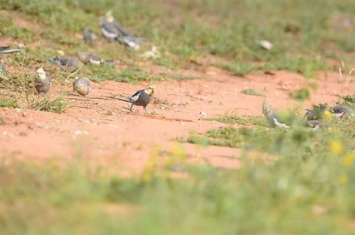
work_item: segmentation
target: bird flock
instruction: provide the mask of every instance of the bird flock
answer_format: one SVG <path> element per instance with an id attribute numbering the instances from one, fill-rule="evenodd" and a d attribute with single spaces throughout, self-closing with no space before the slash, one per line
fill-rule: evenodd
<path id="1" fill-rule="evenodd" d="M 117 23 L 111 11 L 108 11 L 105 16 L 100 18 L 100 27 L 102 35 L 110 42 L 117 41 L 129 48 L 135 50 L 139 49 L 141 44 L 145 41 L 145 39 L 134 35 L 123 28 Z M 56 56 L 52 58 L 47 58 L 49 62 L 68 72 L 73 72 L 77 70 L 79 65 L 79 60 L 85 64 L 89 63 L 99 65 L 101 64 L 116 65 L 117 63 L 111 60 L 106 60 L 91 52 L 78 52 L 79 59 L 71 57 L 64 57 Z M 321 106 L 306 110 L 304 126 L 316 129 L 323 126 L 320 120 L 326 113 L 337 117 L 354 116 L 353 111 L 344 106 L 337 106 L 329 107 L 326 105 L 319 105 Z M 144 111 L 148 114 L 146 107 L 152 101 L 154 93 L 155 86 L 148 84 L 145 88 L 136 92 L 132 96 L 125 98 L 117 98 L 118 100 L 130 103 L 130 109 L 131 112 L 134 105 L 143 107 Z M 46 95 L 50 90 L 52 85 L 51 78 L 47 76 L 42 65 L 37 71 L 37 76 L 34 80 L 34 86 L 37 93 Z M 262 105 L 262 112 L 265 116 L 267 121 L 271 127 L 278 128 L 290 128 L 290 126 L 282 122 L 280 118 L 265 99 Z M 82 96 L 86 97 L 91 92 L 91 84 L 89 79 L 85 77 L 75 77 L 73 84 L 73 90 Z M 95 44 L 98 38 L 88 27 L 84 27 L 83 34 L 83 39 L 86 44 Z M 20 53 L 21 49 L 12 49 L 8 46 L 0 46 L 0 54 Z M 6 79 L 6 71 L 4 66 L 0 65 L 0 77 Z"/>
<path id="2" fill-rule="evenodd" d="M 121 27 L 115 20 L 110 10 L 105 16 L 100 18 L 100 26 L 102 35 L 111 42 L 117 41 L 129 48 L 135 50 L 139 49 L 140 46 L 145 40 L 132 34 Z M 79 64 L 79 60 L 86 64 L 90 63 L 97 65 L 103 64 L 110 65 L 116 65 L 118 62 L 104 59 L 97 55 L 91 52 L 79 52 L 78 55 L 79 59 L 67 56 L 56 56 L 52 58 L 47 58 L 50 63 L 56 65 L 62 70 L 72 73 L 78 70 Z M 151 85 L 147 85 L 144 89 L 139 90 L 129 97 L 125 98 L 117 98 L 118 100 L 130 103 L 130 110 L 131 112 L 134 105 L 143 107 L 144 111 L 148 114 L 147 105 L 152 101 L 154 93 L 155 86 Z M 37 75 L 34 79 L 34 86 L 35 90 L 38 95 L 44 94 L 45 95 L 49 92 L 52 86 L 51 78 L 46 73 L 43 66 L 37 69 Z M 90 92 L 92 88 L 91 86 L 90 79 L 86 77 L 75 77 L 73 84 L 73 91 L 82 96 L 86 97 Z M 83 39 L 86 44 L 95 44 L 98 38 L 88 27 L 84 27 L 83 34 Z M 20 52 L 22 49 L 12 49 L 8 46 L 0 46 L 0 54 L 7 54 Z M 5 67 L 0 64 L 0 77 L 7 80 Z"/>
<path id="3" fill-rule="evenodd" d="M 321 104 L 318 106 L 314 106 L 313 109 L 306 109 L 306 114 L 305 112 L 303 126 L 315 129 L 322 128 L 323 126 L 321 120 L 326 117 L 335 116 L 333 117 L 341 118 L 355 116 L 354 111 L 347 107 L 338 105 L 329 107 L 329 106 L 325 104 Z M 262 111 L 270 127 L 277 128 L 284 128 L 288 129 L 290 126 L 282 122 L 280 117 L 265 99 L 262 105 Z"/>

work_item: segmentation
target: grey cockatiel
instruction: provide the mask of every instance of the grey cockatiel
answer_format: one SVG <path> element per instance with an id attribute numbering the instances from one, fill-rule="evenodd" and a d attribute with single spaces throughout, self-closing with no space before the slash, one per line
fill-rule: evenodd
<path id="1" fill-rule="evenodd" d="M 119 64 L 111 60 L 106 60 L 95 54 L 91 52 L 80 52 L 78 53 L 79 59 L 85 64 L 89 64 L 87 63 L 99 65 L 102 64 L 110 65 L 114 65 Z"/>
<path id="2" fill-rule="evenodd" d="M 262 106 L 262 111 L 266 118 L 270 126 L 273 127 L 285 128 L 289 128 L 289 126 L 283 123 L 281 123 L 280 119 L 277 114 L 276 114 L 272 108 L 267 102 L 265 99 Z"/>
<path id="3" fill-rule="evenodd" d="M 329 113 L 333 116 L 337 117 L 354 116 L 354 112 L 349 108 L 345 106 L 338 105 L 330 107 L 326 104 L 321 104 L 318 106 L 314 106 L 312 110 L 307 109 L 305 116 L 307 119 L 308 120 L 318 120 L 323 118 L 327 112 L 329 116 Z"/>
<path id="4" fill-rule="evenodd" d="M 323 127 L 322 123 L 318 120 L 307 120 L 304 124 L 305 127 L 309 127 L 315 129 L 321 128 Z"/>
<path id="5" fill-rule="evenodd" d="M 354 112 L 349 108 L 345 106 L 335 105 L 337 106 L 333 106 L 329 108 L 330 113 L 334 116 L 339 117 L 352 116 L 354 116 Z"/>
<path id="6" fill-rule="evenodd" d="M 10 49 L 10 46 L 0 46 L 0 54 L 7 54 L 19 52 L 22 50 L 20 49 Z"/>
<path id="7" fill-rule="evenodd" d="M 126 102 L 131 103 L 130 110 L 131 112 L 132 110 L 133 105 L 139 106 L 143 106 L 144 109 L 147 114 L 149 114 L 148 113 L 146 109 L 147 105 L 152 101 L 154 92 L 155 86 L 151 85 L 149 85 L 145 87 L 145 89 L 140 90 L 135 93 L 130 97 L 126 98 L 116 98 L 119 100 Z"/>
<path id="8" fill-rule="evenodd" d="M 90 79 L 83 77 L 78 77 L 80 78 L 75 78 L 75 81 L 73 83 L 73 90 L 77 92 L 79 95 L 84 96 L 86 97 L 89 93 L 91 89 Z"/>
<path id="9" fill-rule="evenodd" d="M 97 36 L 93 32 L 92 33 L 88 27 L 84 27 L 83 34 L 83 38 L 85 43 L 88 44 L 92 44 L 96 42 L 97 40 Z"/>
<path id="10" fill-rule="evenodd" d="M 59 57 L 57 56 L 53 58 L 47 58 L 51 63 L 56 65 L 60 67 L 61 69 L 66 70 L 72 72 L 78 68 L 79 63 L 78 59 L 70 57 Z"/>
<path id="11" fill-rule="evenodd" d="M 44 67 L 42 67 L 37 70 L 37 76 L 34 80 L 35 86 L 35 88 L 38 94 L 43 94 L 41 93 L 47 94 L 47 93 L 50 89 L 51 85 L 51 81 L 50 77 L 46 76 L 46 74 L 43 68 Z"/>
<path id="12" fill-rule="evenodd" d="M 115 20 L 113 16 L 111 11 L 110 11 L 106 13 L 105 17 L 101 17 L 101 31 L 104 36 L 112 42 L 116 40 L 131 48 L 136 49 L 140 48 L 139 47 L 141 43 L 142 44 L 144 40 L 143 38 L 137 37 L 123 29 Z"/>

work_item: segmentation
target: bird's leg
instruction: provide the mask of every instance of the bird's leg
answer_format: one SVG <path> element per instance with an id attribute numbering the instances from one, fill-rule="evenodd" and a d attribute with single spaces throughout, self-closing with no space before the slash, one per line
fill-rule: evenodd
<path id="1" fill-rule="evenodd" d="M 145 113 L 149 115 L 149 113 L 147 111 L 146 106 L 143 106 L 143 107 L 145 111 Z"/>
<path id="2" fill-rule="evenodd" d="M 132 112 L 133 104 L 131 104 L 130 108 L 130 112 Z"/>

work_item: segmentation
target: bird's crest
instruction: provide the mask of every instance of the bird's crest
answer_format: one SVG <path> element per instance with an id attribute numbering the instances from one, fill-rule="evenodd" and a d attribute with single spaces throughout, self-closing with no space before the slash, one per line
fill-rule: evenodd
<path id="1" fill-rule="evenodd" d="M 105 20 L 108 22 L 113 22 L 114 20 L 114 18 L 112 14 L 112 11 L 108 11 L 105 15 Z"/>
<path id="2" fill-rule="evenodd" d="M 43 66 L 42 66 L 37 70 L 37 74 L 40 79 L 43 80 L 46 78 L 46 74 L 43 68 Z"/>
<path id="3" fill-rule="evenodd" d="M 263 114 L 266 115 L 270 112 L 271 108 L 267 101 L 265 100 L 263 101 L 262 110 Z"/>
<path id="4" fill-rule="evenodd" d="M 147 85 L 145 89 L 146 93 L 150 95 L 152 95 L 154 93 L 155 87 L 154 85 Z"/>

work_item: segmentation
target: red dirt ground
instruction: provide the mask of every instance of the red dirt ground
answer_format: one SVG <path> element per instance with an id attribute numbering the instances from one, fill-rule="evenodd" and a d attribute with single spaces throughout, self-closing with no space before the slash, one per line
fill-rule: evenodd
<path id="1" fill-rule="evenodd" d="M 0 127 L 0 148 L 3 156 L 13 155 L 20 157 L 40 159 L 46 158 L 61 159 L 76 156 L 81 156 L 89 161 L 108 166 L 121 174 L 134 174 L 140 172 L 148 159 L 153 148 L 158 148 L 162 151 L 171 151 L 173 146 L 178 145 L 174 138 L 186 136 L 191 132 L 202 133 L 210 129 L 228 125 L 214 121 L 206 121 L 205 118 L 222 116 L 227 113 L 234 112 L 243 117 L 261 115 L 261 105 L 265 98 L 276 109 L 298 108 L 302 110 L 314 104 L 322 103 L 335 104 L 339 99 L 338 94 L 353 94 L 354 84 L 339 83 L 339 74 L 332 72 L 318 74 L 317 79 L 305 79 L 300 75 L 282 71 L 269 75 L 260 72 L 248 75 L 244 78 L 233 76 L 228 72 L 212 67 L 208 67 L 203 71 L 181 71 L 181 73 L 197 76 L 204 79 L 185 81 L 168 80 L 163 82 L 156 82 L 155 102 L 148 106 L 149 115 L 144 114 L 142 107 L 134 107 L 132 114 L 127 109 L 127 104 L 116 100 L 112 97 L 129 96 L 147 84 L 136 85 L 112 82 L 92 83 L 93 88 L 87 99 L 75 95 L 71 93 L 67 97 L 72 103 L 72 108 L 62 114 L 37 111 L 28 109 L 20 110 L 5 108 L 0 110 L 0 117 L 4 122 Z M 180 144 L 189 157 L 190 162 L 200 163 L 207 162 L 218 167 L 239 167 L 238 157 L 240 150 L 233 148 L 209 146 L 205 147 L 185 143 Z M 290 92 L 303 87 L 310 83 L 317 83 L 319 88 L 311 93 L 311 100 L 304 103 L 298 103 L 289 97 Z M 251 89 L 263 93 L 266 97 L 246 95 L 240 92 L 245 89 Z M 59 93 L 59 88 L 53 87 L 51 91 L 52 96 Z M 208 116 L 200 114 L 204 111 Z"/>

